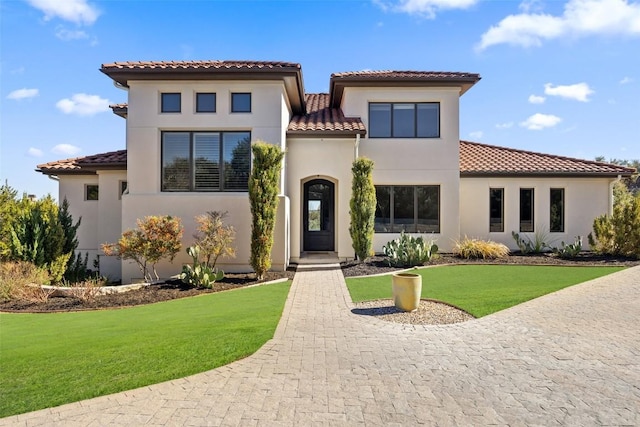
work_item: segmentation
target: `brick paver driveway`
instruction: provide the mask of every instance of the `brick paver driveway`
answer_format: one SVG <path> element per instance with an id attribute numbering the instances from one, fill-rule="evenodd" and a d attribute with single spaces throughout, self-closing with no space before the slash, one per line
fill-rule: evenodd
<path id="1" fill-rule="evenodd" d="M 413 327 L 353 315 L 341 271 L 335 266 L 301 269 L 296 275 L 276 336 L 253 356 L 221 368 L 179 380 L 0 420 L 1 425 L 254 425 L 488 425 L 639 425 L 640 419 L 640 267 L 636 267 L 534 300 L 490 316 L 458 325 Z"/>

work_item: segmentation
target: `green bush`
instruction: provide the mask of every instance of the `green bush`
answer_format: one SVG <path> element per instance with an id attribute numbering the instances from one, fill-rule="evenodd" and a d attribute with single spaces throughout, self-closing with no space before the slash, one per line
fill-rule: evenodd
<path id="1" fill-rule="evenodd" d="M 634 195 L 623 183 L 619 182 L 614 187 L 614 203 L 612 216 L 604 215 L 595 218 L 593 225 L 593 232 L 588 235 L 589 244 L 594 251 L 604 254 L 628 256 L 629 257 L 640 258 L 640 192 Z"/>
<path id="2" fill-rule="evenodd" d="M 431 260 L 438 253 L 438 247 L 435 243 L 435 239 L 425 240 L 422 236 L 416 237 L 402 232 L 400 237 L 389 242 L 383 247 L 383 252 L 388 258 L 389 265 L 395 267 L 410 267 L 422 265 Z"/>
<path id="3" fill-rule="evenodd" d="M 464 239 L 455 243 L 453 251 L 454 255 L 466 259 L 493 259 L 502 258 L 508 255 L 510 251 L 506 245 L 488 240 L 488 241 L 465 237 Z"/>
<path id="4" fill-rule="evenodd" d="M 533 240 L 530 236 L 519 234 L 512 230 L 512 236 L 520 250 L 524 254 L 537 254 L 550 251 L 552 248 L 548 233 L 543 229 L 539 228 L 534 234 Z"/>
<path id="5" fill-rule="evenodd" d="M 349 230 L 357 259 L 362 261 L 373 254 L 373 240 L 376 200 L 375 187 L 373 183 L 372 174 L 374 163 L 370 159 L 364 158 L 359 158 L 353 161 L 352 170 L 352 193 L 350 203 L 350 212 L 351 222 Z"/>
<path id="6" fill-rule="evenodd" d="M 278 185 L 284 152 L 277 146 L 260 141 L 252 145 L 253 159 L 253 168 L 249 180 L 249 191 L 250 207 L 252 215 L 250 263 L 256 274 L 258 280 L 262 280 L 265 274 L 271 267 L 271 251 L 273 246 L 278 200 L 279 187 Z"/>
<path id="7" fill-rule="evenodd" d="M 582 236 L 577 236 L 574 243 L 566 245 L 564 241 L 561 242 L 561 248 L 554 248 L 553 252 L 562 258 L 573 258 L 577 257 L 582 250 Z"/>

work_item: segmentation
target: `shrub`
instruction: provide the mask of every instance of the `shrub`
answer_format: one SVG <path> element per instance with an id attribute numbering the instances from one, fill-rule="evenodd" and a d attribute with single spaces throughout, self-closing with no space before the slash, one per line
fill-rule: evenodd
<path id="1" fill-rule="evenodd" d="M 136 262 L 145 280 L 151 281 L 152 277 L 148 270 L 149 263 L 156 280 L 159 279 L 155 266 L 160 259 L 167 258 L 172 261 L 181 248 L 181 239 L 183 231 L 180 219 L 169 216 L 147 216 L 143 220 L 137 219 L 137 229 L 125 231 L 117 243 L 106 243 L 101 246 L 106 256 L 115 256 L 119 259 L 129 259 Z"/>
<path id="2" fill-rule="evenodd" d="M 512 230 L 512 236 L 520 250 L 523 254 L 527 254 L 531 253 L 536 254 L 546 252 L 552 249 L 548 234 L 545 230 L 538 227 L 538 231 L 535 232 L 532 240 L 530 236 L 525 235 L 521 235 Z"/>
<path id="3" fill-rule="evenodd" d="M 352 170 L 352 193 L 350 203 L 350 212 L 351 222 L 349 230 L 357 259 L 362 261 L 373 254 L 373 242 L 376 199 L 375 188 L 373 183 L 372 174 L 374 163 L 370 159 L 364 158 L 359 158 L 353 161 Z"/>
<path id="4" fill-rule="evenodd" d="M 561 248 L 554 248 L 553 252 L 562 258 L 575 258 L 582 250 L 582 236 L 577 236 L 574 243 L 566 245 L 564 241 L 561 242 Z"/>
<path id="5" fill-rule="evenodd" d="M 105 286 L 107 282 L 105 278 L 99 277 L 93 278 L 74 283 L 69 286 L 71 296 L 80 300 L 84 302 L 90 302 L 94 301 L 96 297 L 100 294 L 101 287 Z"/>
<path id="6" fill-rule="evenodd" d="M 185 283 L 198 287 L 212 288 L 212 287 L 215 282 L 224 278 L 224 272 L 213 267 L 206 262 L 201 262 L 200 257 L 201 251 L 199 245 L 195 245 L 187 248 L 187 253 L 192 257 L 193 265 L 184 265 L 179 278 Z"/>
<path id="7" fill-rule="evenodd" d="M 224 226 L 224 220 L 228 212 L 211 211 L 203 215 L 199 215 L 195 219 L 198 225 L 196 234 L 194 235 L 195 243 L 204 259 L 204 263 L 208 266 L 215 268 L 217 261 L 220 256 L 227 257 L 235 257 L 235 250 L 232 246 L 235 236 L 235 229 L 231 226 Z"/>
<path id="8" fill-rule="evenodd" d="M 593 232 L 588 235 L 589 243 L 594 251 L 605 254 L 626 256 L 640 258 L 640 193 L 633 195 L 622 182 L 618 182 L 614 187 L 614 203 L 612 216 L 604 215 L 595 218 L 593 225 Z"/>
<path id="9" fill-rule="evenodd" d="M 271 267 L 271 251 L 273 246 L 274 232 L 278 202 L 279 182 L 282 161 L 285 153 L 277 146 L 262 142 L 258 142 L 252 145 L 253 159 L 253 168 L 249 180 L 249 189 L 250 207 L 252 215 L 250 263 L 256 274 L 257 280 L 262 280 L 265 274 Z"/>
<path id="10" fill-rule="evenodd" d="M 416 237 L 402 232 L 400 237 L 389 242 L 383 247 L 383 252 L 388 258 L 389 265 L 395 267 L 409 267 L 422 265 L 431 260 L 438 253 L 438 247 L 435 243 L 435 239 L 425 240 L 422 236 Z"/>
<path id="11" fill-rule="evenodd" d="M 454 246 L 453 253 L 460 258 L 469 259 L 493 259 L 502 258 L 508 255 L 510 251 L 506 245 L 488 240 L 471 239 L 466 237 L 461 241 L 457 241 Z"/>
<path id="12" fill-rule="evenodd" d="M 23 261 L 11 262 L 4 262 L 0 264 L 0 300 L 6 300 L 13 299 L 22 297 L 25 293 L 25 288 L 32 288 L 27 285 L 46 285 L 50 283 L 49 275 L 46 269 L 36 266 L 32 263 Z"/>

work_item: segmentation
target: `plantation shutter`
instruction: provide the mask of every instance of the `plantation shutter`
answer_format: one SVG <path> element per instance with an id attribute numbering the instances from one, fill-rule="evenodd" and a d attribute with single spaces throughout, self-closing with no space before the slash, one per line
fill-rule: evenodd
<path id="1" fill-rule="evenodd" d="M 220 134 L 216 132 L 211 133 L 195 133 L 194 136 L 195 183 L 194 190 L 206 191 L 219 190 L 220 186 Z"/>

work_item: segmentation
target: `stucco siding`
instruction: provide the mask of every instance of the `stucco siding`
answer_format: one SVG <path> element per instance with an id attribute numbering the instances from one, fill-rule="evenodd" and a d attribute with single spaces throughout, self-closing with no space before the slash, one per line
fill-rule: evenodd
<path id="1" fill-rule="evenodd" d="M 81 224 L 76 234 L 78 241 L 77 252 L 84 254 L 89 253 L 90 266 L 98 253 L 99 243 L 98 237 L 99 221 L 99 201 L 91 200 L 85 200 L 85 187 L 87 184 L 94 185 L 99 185 L 98 175 L 63 175 L 59 177 L 59 198 L 60 204 L 66 198 L 69 204 L 69 211 L 73 217 L 74 223 L 81 218 Z"/>
<path id="2" fill-rule="evenodd" d="M 460 181 L 460 233 L 462 237 L 466 236 L 476 238 L 487 239 L 506 244 L 511 250 L 518 250 L 517 246 L 511 235 L 512 231 L 519 232 L 520 188 L 534 188 L 534 217 L 535 231 L 546 234 L 551 246 L 560 246 L 561 242 L 572 243 L 576 236 L 583 236 L 583 249 L 589 249 L 587 236 L 592 230 L 593 221 L 595 217 L 609 212 L 611 178 L 469 178 L 463 177 Z M 489 232 L 489 188 L 504 188 L 504 232 Z M 550 232 L 550 188 L 564 188 L 565 203 L 564 232 Z M 533 238 L 535 233 L 520 233 Z"/>

